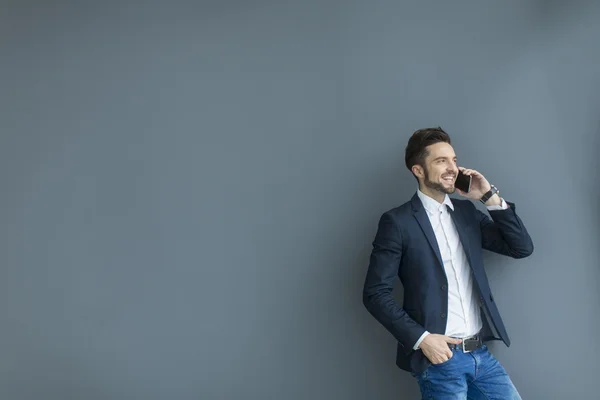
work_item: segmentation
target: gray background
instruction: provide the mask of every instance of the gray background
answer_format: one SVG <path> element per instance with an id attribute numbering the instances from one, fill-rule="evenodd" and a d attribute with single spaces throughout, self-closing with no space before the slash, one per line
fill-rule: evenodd
<path id="1" fill-rule="evenodd" d="M 412 197 L 416 183 L 403 165 L 403 149 L 412 130 L 441 124 L 451 135 L 462 164 L 482 171 L 516 206 L 536 243 L 534 256 L 517 261 L 490 254 L 487 266 L 494 292 L 514 344 L 491 346 L 526 399 L 592 398 L 596 392 L 600 346 L 594 336 L 600 329 L 598 311 L 598 182 L 600 3 L 591 1 L 315 1 L 244 1 L 114 3 L 3 1 L 0 10 L 1 79 L 0 112 L 0 399 L 417 399 L 419 394 L 411 376 L 395 368 L 395 340 L 362 308 L 361 290 L 378 216 Z"/>

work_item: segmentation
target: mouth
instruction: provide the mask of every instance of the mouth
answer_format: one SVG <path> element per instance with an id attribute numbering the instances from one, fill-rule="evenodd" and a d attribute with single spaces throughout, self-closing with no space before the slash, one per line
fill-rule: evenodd
<path id="1" fill-rule="evenodd" d="M 454 184 L 456 177 L 455 175 L 445 175 L 447 176 L 442 176 L 442 180 L 447 183 L 450 184 Z"/>

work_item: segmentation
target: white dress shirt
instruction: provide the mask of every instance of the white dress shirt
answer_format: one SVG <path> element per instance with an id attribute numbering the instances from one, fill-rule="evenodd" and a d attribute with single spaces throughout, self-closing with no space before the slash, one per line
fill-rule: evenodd
<path id="1" fill-rule="evenodd" d="M 458 338 L 465 338 L 476 334 L 483 328 L 478 297 L 475 291 L 471 270 L 455 225 L 447 208 L 455 210 L 450 198 L 447 194 L 442 204 L 418 190 L 417 193 L 427 213 L 436 237 L 448 283 L 448 303 L 447 322 L 445 335 Z M 502 204 L 498 206 L 488 206 L 487 210 L 504 209 L 508 207 L 506 203 L 502 198 Z M 415 351 L 429 332 L 426 331 L 419 339 L 414 346 Z"/>

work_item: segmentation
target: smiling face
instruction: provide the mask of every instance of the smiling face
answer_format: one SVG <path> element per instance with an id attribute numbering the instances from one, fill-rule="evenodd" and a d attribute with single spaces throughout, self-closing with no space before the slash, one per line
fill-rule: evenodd
<path id="1" fill-rule="evenodd" d="M 441 202 L 446 194 L 450 194 L 455 192 L 455 183 L 458 172 L 456 155 L 452 147 L 449 143 L 439 142 L 426 147 L 427 154 L 424 160 L 424 165 L 414 165 L 413 170 L 419 181 L 419 185 L 422 192 Z"/>

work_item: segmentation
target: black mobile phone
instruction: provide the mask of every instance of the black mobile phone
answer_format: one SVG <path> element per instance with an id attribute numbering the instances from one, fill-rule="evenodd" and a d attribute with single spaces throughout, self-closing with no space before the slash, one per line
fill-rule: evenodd
<path id="1" fill-rule="evenodd" d="M 470 190 L 471 183 L 472 177 L 464 174 L 459 170 L 456 181 L 455 182 L 455 188 L 456 188 L 466 193 L 468 193 Z"/>

